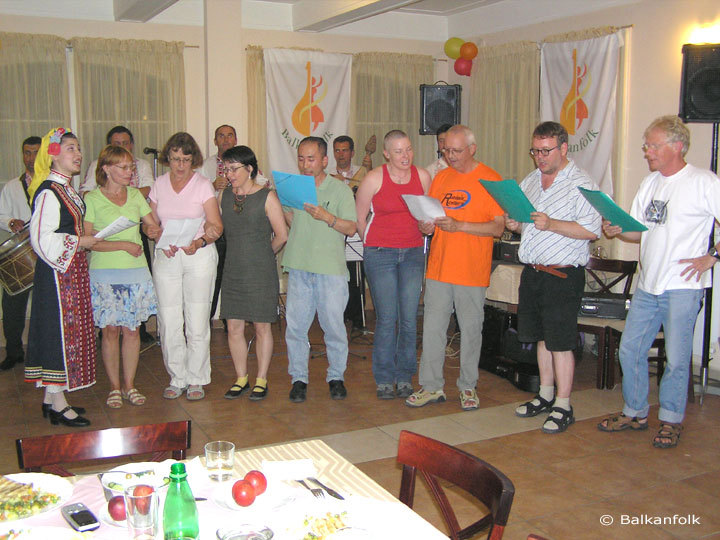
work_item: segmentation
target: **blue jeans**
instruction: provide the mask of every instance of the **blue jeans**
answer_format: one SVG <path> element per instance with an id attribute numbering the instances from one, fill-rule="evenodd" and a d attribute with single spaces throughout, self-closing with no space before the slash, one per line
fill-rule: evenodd
<path id="1" fill-rule="evenodd" d="M 421 293 L 424 268 L 424 255 L 422 247 L 403 248 L 364 247 L 364 264 L 376 313 L 376 324 L 373 348 L 373 371 L 376 384 L 410 383 L 417 368 L 417 312 Z"/>
<path id="2" fill-rule="evenodd" d="M 287 290 L 286 321 L 287 325 L 285 338 L 289 363 L 288 370 L 293 382 L 300 381 L 308 383 L 308 367 L 309 349 L 308 332 L 316 313 L 323 332 L 329 366 L 326 381 L 343 380 L 347 362 L 348 348 L 347 331 L 345 327 L 343 314 L 348 298 L 348 284 L 345 276 L 319 274 L 290 269 Z"/>
<path id="3" fill-rule="evenodd" d="M 659 295 L 653 295 L 637 289 L 633 296 L 621 340 L 619 355 L 623 373 L 622 387 L 625 404 L 622 412 L 627 416 L 647 417 L 648 413 L 648 390 L 649 380 L 647 354 L 662 324 L 666 348 L 667 362 L 660 385 L 659 396 L 660 405 L 659 420 L 672 423 L 682 423 L 686 404 L 694 325 L 702 303 L 703 289 L 685 289 L 669 290 Z"/>

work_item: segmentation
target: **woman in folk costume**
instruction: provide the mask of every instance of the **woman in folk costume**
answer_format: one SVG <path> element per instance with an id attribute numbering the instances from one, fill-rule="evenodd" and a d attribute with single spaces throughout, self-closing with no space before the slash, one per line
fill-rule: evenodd
<path id="1" fill-rule="evenodd" d="M 30 241 L 38 257 L 34 278 L 34 288 L 25 372 L 25 380 L 45 389 L 42 411 L 44 416 L 49 415 L 51 423 L 76 427 L 89 425 L 90 421 L 82 416 L 84 409 L 68 405 L 64 392 L 85 388 L 95 383 L 96 352 L 88 268 L 86 253 L 98 240 L 92 236 L 84 234 L 83 221 L 85 206 L 82 199 L 71 186 L 72 176 L 80 173 L 82 155 L 77 137 L 64 128 L 55 128 L 44 137 L 36 159 L 33 179 L 28 189 L 32 202 L 32 216 L 30 224 Z"/>

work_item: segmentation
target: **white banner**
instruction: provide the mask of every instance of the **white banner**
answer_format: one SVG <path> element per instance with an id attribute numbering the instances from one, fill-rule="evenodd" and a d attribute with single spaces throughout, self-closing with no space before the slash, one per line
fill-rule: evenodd
<path id="1" fill-rule="evenodd" d="M 616 106 L 616 86 L 619 57 L 619 49 L 622 44 L 622 38 L 618 32 L 604 37 L 575 42 L 547 43 L 542 44 L 540 93 L 541 105 L 541 119 L 557 121 L 563 125 L 569 133 L 568 154 L 578 165 L 586 171 L 605 193 L 612 195 L 612 153 L 614 141 Z"/>
<path id="2" fill-rule="evenodd" d="M 267 129 L 269 164 L 268 170 L 287 172 L 297 172 L 297 148 L 301 140 L 309 135 L 323 138 L 328 144 L 329 169 L 335 166 L 331 143 L 335 137 L 347 134 L 349 114 L 352 56 L 347 54 L 335 54 L 284 49 L 265 49 L 264 54 L 267 106 Z"/>

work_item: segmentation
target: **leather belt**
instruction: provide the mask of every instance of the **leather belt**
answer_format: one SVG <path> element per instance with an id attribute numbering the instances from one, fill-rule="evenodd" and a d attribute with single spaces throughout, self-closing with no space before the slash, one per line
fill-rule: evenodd
<path id="1" fill-rule="evenodd" d="M 528 265 L 537 271 L 546 272 L 547 273 L 563 279 L 567 278 L 567 274 L 563 272 L 558 271 L 557 269 L 562 268 L 567 268 L 573 265 L 549 265 L 533 264 Z"/>

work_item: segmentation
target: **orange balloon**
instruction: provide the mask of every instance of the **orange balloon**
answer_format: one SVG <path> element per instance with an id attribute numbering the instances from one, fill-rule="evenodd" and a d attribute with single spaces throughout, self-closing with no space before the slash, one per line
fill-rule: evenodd
<path id="1" fill-rule="evenodd" d="M 478 52 L 478 48 L 474 43 L 470 42 L 465 42 L 460 48 L 460 58 L 469 60 L 473 60 L 477 56 Z"/>

